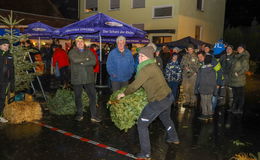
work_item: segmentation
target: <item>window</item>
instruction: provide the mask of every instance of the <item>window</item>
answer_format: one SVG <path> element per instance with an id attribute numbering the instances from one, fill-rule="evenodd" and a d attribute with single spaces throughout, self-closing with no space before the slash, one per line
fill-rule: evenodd
<path id="1" fill-rule="evenodd" d="M 144 30 L 144 24 L 132 24 L 132 26 L 142 30 Z"/>
<path id="2" fill-rule="evenodd" d="M 153 18 L 165 18 L 172 17 L 172 8 L 174 7 L 170 6 L 162 6 L 160 7 L 154 7 L 153 12 Z"/>
<path id="3" fill-rule="evenodd" d="M 120 7 L 120 0 L 110 0 L 110 10 L 118 10 Z"/>
<path id="4" fill-rule="evenodd" d="M 195 39 L 200 40 L 201 40 L 202 36 L 202 26 L 198 26 L 198 24 L 195 28 Z"/>
<path id="5" fill-rule="evenodd" d="M 197 10 L 204 11 L 204 0 L 197 0 Z"/>
<path id="6" fill-rule="evenodd" d="M 132 8 L 145 8 L 145 0 L 132 0 Z"/>
<path id="7" fill-rule="evenodd" d="M 153 36 L 152 38 L 152 42 L 156 44 L 165 43 L 173 41 L 172 40 L 172 36 Z"/>
<path id="8" fill-rule="evenodd" d="M 85 12 L 91 12 L 99 10 L 98 9 L 98 0 L 85 0 Z"/>

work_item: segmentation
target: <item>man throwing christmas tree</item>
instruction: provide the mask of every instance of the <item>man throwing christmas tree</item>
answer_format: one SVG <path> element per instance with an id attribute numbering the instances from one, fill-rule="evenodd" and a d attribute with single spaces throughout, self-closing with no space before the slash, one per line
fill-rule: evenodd
<path id="1" fill-rule="evenodd" d="M 138 129 L 141 152 L 136 155 L 136 158 L 141 159 L 151 159 L 151 148 L 148 127 L 157 117 L 159 117 L 167 131 L 167 138 L 166 140 L 168 143 L 179 144 L 179 140 L 176 132 L 174 124 L 170 117 L 171 110 L 171 106 L 174 100 L 171 90 L 168 85 L 164 77 L 162 72 L 155 62 L 154 55 L 154 51 L 153 47 L 149 46 L 150 47 L 144 47 L 140 49 L 139 54 L 139 64 L 137 68 L 137 73 L 135 79 L 127 88 L 124 93 L 118 95 L 117 99 L 119 99 L 134 92 L 142 86 L 146 91 L 149 103 L 145 107 L 142 112 L 138 120 L 137 125 Z"/>

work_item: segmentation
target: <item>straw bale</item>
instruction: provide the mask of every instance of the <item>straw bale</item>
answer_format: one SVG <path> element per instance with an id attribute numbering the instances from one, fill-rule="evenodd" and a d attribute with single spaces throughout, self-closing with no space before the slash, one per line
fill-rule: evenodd
<path id="1" fill-rule="evenodd" d="M 37 120 L 40 120 L 42 117 L 42 112 L 40 104 L 37 102 L 29 101 L 17 101 L 19 102 L 14 102 L 5 106 L 4 111 L 4 116 L 10 123 L 17 124 L 24 122 L 29 122 Z"/>

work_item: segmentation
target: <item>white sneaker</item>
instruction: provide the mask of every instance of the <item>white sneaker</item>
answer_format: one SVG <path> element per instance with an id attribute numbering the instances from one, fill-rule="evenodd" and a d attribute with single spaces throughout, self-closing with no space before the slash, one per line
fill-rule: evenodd
<path id="1" fill-rule="evenodd" d="M 0 123 L 7 123 L 8 121 L 8 120 L 2 117 L 0 117 Z"/>

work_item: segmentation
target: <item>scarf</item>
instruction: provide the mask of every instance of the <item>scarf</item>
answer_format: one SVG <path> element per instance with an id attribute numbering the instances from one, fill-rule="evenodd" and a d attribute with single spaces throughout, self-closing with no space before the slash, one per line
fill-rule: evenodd
<path id="1" fill-rule="evenodd" d="M 146 60 L 138 64 L 137 69 L 137 74 L 135 75 L 139 75 L 138 74 L 143 67 L 145 67 L 145 66 L 156 62 L 155 59 L 149 59 L 147 60 Z"/>

